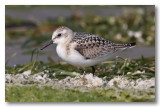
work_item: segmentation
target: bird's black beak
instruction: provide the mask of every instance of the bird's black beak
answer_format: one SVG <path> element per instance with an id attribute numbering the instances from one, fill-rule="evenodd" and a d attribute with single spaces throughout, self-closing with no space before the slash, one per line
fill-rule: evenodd
<path id="1" fill-rule="evenodd" d="M 42 50 L 52 44 L 54 43 L 52 42 L 54 41 L 50 40 L 46 42 L 45 42 L 42 48 L 39 49 Z"/>

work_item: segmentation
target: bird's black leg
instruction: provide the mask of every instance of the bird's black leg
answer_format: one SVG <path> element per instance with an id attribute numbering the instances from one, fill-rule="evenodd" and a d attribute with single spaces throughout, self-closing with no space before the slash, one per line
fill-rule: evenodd
<path id="1" fill-rule="evenodd" d="M 94 76 L 95 71 L 95 67 L 93 66 L 91 66 L 93 75 Z"/>

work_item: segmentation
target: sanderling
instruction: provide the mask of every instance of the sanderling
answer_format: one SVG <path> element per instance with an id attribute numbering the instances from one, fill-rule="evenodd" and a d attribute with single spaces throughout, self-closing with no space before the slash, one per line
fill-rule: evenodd
<path id="1" fill-rule="evenodd" d="M 95 71 L 94 65 L 96 64 L 104 61 L 111 57 L 115 53 L 121 50 L 135 46 L 135 43 L 121 44 L 119 44 L 113 43 L 101 37 L 91 34 L 80 32 L 74 32 L 70 29 L 68 27 L 62 26 L 60 27 L 59 27 L 55 30 L 54 31 L 52 35 L 52 40 L 48 41 L 41 49 L 42 50 L 48 46 L 54 43 L 58 44 L 57 45 L 56 49 L 58 56 L 64 60 L 65 61 L 72 65 L 78 66 L 83 68 L 91 66 L 92 68 L 93 76 Z"/>

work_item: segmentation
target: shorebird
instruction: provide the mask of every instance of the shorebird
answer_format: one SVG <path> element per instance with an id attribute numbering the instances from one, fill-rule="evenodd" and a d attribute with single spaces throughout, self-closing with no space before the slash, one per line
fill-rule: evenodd
<path id="1" fill-rule="evenodd" d="M 136 43 L 119 44 L 113 43 L 112 42 L 101 37 L 95 35 L 82 32 L 73 32 L 70 28 L 63 26 L 61 26 L 54 30 L 52 35 L 52 39 L 47 42 L 46 43 L 41 49 L 42 50 L 48 46 L 54 43 L 57 44 L 56 51 L 59 57 L 63 60 L 72 65 L 81 67 L 83 68 L 88 67 L 92 67 L 92 72 L 94 76 L 95 70 L 94 65 L 95 65 L 106 60 L 112 56 L 117 52 L 124 49 L 132 47 L 136 45 Z"/>

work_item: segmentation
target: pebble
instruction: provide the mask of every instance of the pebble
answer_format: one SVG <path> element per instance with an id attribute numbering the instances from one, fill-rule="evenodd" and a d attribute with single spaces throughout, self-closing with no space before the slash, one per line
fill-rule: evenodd
<path id="1" fill-rule="evenodd" d="M 101 86 L 110 87 L 116 87 L 114 86 L 121 88 L 127 88 L 142 89 L 146 89 L 150 88 L 155 87 L 155 78 L 145 79 L 140 78 L 136 80 L 130 79 L 126 77 L 122 76 L 118 76 L 113 78 L 114 79 L 109 80 L 109 81 L 104 78 L 100 78 L 96 76 L 93 76 L 93 74 L 79 75 L 73 78 L 68 76 L 68 77 L 65 78 L 60 80 L 53 78 L 54 79 L 49 78 L 49 74 L 45 72 L 43 72 L 35 74 L 31 74 L 31 70 L 27 70 L 29 71 L 26 71 L 21 74 L 5 74 L 5 82 L 11 84 L 20 84 L 24 85 L 29 84 L 44 84 L 44 82 L 47 86 L 47 83 L 58 84 L 71 87 L 78 86 L 82 86 L 90 88 L 103 87 Z M 145 72 L 136 71 L 139 73 L 143 73 Z"/>
<path id="2" fill-rule="evenodd" d="M 24 72 L 21 74 L 28 76 L 31 74 L 31 70 L 28 70 Z"/>

